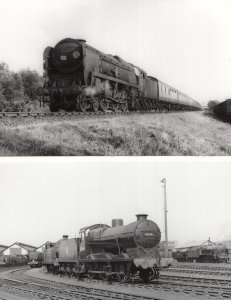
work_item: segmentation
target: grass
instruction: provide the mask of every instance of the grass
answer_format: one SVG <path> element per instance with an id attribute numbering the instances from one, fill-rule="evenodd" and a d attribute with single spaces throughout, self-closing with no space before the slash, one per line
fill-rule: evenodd
<path id="1" fill-rule="evenodd" d="M 231 155 L 231 125 L 215 119 L 208 115 L 202 112 L 188 112 L 184 113 L 154 114 L 146 114 L 123 116 L 108 117 L 97 119 L 81 119 L 75 118 L 68 120 L 60 120 L 53 122 L 39 120 L 35 123 L 11 126 L 6 126 L 0 130 L 0 155 L 4 156 L 19 155 L 24 155 L 29 156 L 34 155 L 38 156 L 42 155 L 46 156 L 75 155 L 79 156 L 92 155 L 134 155 L 138 156 L 187 155 Z"/>

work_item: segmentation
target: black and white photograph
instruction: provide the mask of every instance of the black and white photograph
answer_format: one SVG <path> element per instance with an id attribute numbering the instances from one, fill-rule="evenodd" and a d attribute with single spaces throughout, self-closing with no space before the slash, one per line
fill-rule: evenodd
<path id="1" fill-rule="evenodd" d="M 230 279 L 231 275 L 231 221 L 230 217 L 231 203 L 230 177 L 231 173 L 231 161 L 183 161 L 166 159 L 166 161 L 153 160 L 87 161 L 22 161 L 0 162 L 1 201 L 0 272 L 0 299 L 138 299 L 212 299 L 225 299 L 231 297 Z"/>
<path id="2" fill-rule="evenodd" d="M 0 213 L 0 300 L 108 300 L 186 300 L 231 299 L 231 156 L 231 0 L 0 0 Z"/>
<path id="3" fill-rule="evenodd" d="M 230 17 L 231 5 L 230 0 L 24 0 L 0 0 L 0 30 L 1 34 L 0 63 L 0 156 L 226 156 L 231 154 L 230 138 L 231 76 L 231 21 Z"/>

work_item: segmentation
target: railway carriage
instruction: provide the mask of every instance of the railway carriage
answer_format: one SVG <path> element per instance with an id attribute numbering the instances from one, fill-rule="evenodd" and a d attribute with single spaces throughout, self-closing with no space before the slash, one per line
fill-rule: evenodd
<path id="1" fill-rule="evenodd" d="M 231 99 L 228 99 L 220 103 L 215 106 L 214 106 L 213 110 L 216 115 L 222 118 L 226 119 L 231 120 Z"/>
<path id="2" fill-rule="evenodd" d="M 156 110 L 197 110 L 202 108 L 198 102 L 155 78 L 147 75 L 145 71 L 138 67 L 125 61 L 118 56 L 107 55 L 86 44 L 86 40 L 66 38 L 57 43 L 55 47 L 47 47 L 44 51 L 43 57 L 44 61 L 44 67 L 45 85 L 42 93 L 44 98 L 49 98 L 50 111 L 56 111 L 61 108 L 69 111 L 74 110 L 82 112 L 88 110 L 93 112 L 111 110 L 116 111 L 139 110 L 145 111 Z"/>

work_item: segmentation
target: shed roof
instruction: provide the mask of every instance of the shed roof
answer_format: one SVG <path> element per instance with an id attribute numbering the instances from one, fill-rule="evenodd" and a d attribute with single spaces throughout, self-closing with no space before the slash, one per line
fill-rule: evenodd
<path id="1" fill-rule="evenodd" d="M 30 245 L 19 242 L 16 242 L 14 243 L 9 246 L 8 246 L 5 248 L 1 250 L 0 249 L 0 253 L 5 251 L 5 250 L 10 248 L 15 245 L 16 245 L 28 251 L 33 251 L 37 248 L 34 246 Z"/>
<path id="2" fill-rule="evenodd" d="M 7 249 L 9 247 L 5 245 L 1 245 L 0 243 L 0 254 L 1 252 L 1 251 Z"/>
<path id="3" fill-rule="evenodd" d="M 181 249 L 188 248 L 199 247 L 203 245 L 213 245 L 217 244 L 213 242 L 209 239 L 205 241 L 196 241 L 183 244 L 180 245 L 175 248 L 176 249 Z"/>
<path id="4" fill-rule="evenodd" d="M 44 243 L 38 247 L 37 247 L 34 249 L 35 251 L 43 247 L 44 246 L 48 245 L 46 244 L 52 244 L 50 243 L 52 242 L 48 241 Z"/>

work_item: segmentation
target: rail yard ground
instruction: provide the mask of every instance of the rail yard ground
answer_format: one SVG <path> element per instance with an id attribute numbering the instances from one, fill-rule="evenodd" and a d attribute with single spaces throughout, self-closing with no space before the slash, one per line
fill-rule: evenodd
<path id="1" fill-rule="evenodd" d="M 48 274 L 45 267 L 28 270 L 28 267 L 0 272 L 0 299 L 12 300 L 13 299 L 55 299 L 59 300 L 64 299 L 127 299 L 136 300 L 140 299 L 149 300 L 169 300 L 198 299 L 224 299 L 231 298 L 231 264 L 202 264 L 176 263 L 175 267 L 171 267 L 160 271 L 160 275 L 159 282 L 155 281 L 148 283 L 144 283 L 137 279 L 132 283 L 123 283 L 115 281 L 105 281 L 97 279 L 82 278 L 81 280 L 72 277 Z"/>
<path id="2" fill-rule="evenodd" d="M 129 155 L 144 156 L 186 155 L 196 156 L 231 155 L 231 124 L 223 122 L 215 118 L 207 112 L 203 111 L 195 112 L 150 113 L 134 113 L 125 115 L 67 116 L 16 118 L 5 117 L 0 119 L 0 155 L 3 156 L 51 156 L 74 155 L 79 156 L 92 155 L 101 156 L 106 155 L 125 156 Z"/>

